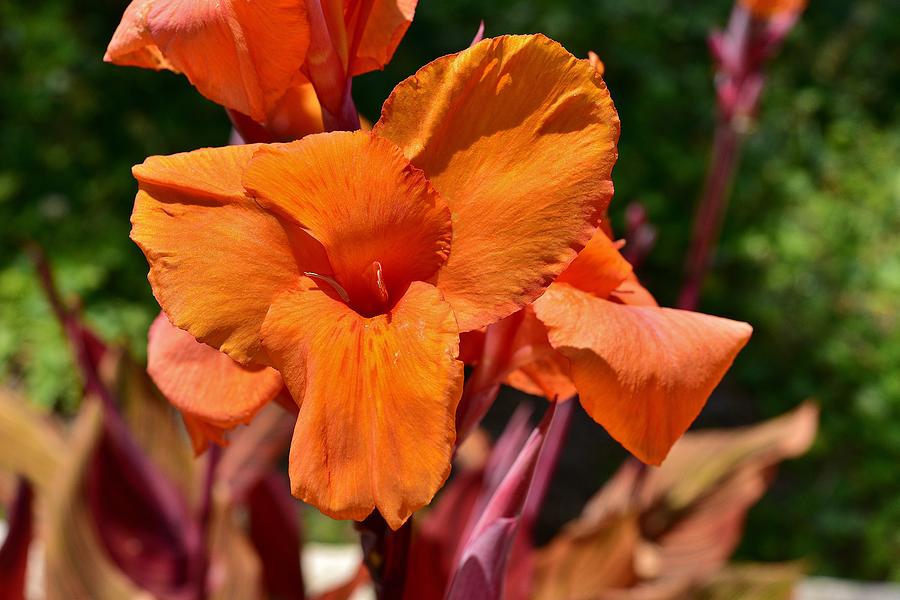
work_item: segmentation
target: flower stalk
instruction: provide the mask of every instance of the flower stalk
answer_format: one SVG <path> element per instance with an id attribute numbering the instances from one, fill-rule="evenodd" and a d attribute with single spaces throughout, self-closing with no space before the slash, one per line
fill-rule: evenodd
<path id="1" fill-rule="evenodd" d="M 726 30 L 711 33 L 708 44 L 716 67 L 717 123 L 705 184 L 695 213 L 691 243 L 687 256 L 684 280 L 677 304 L 680 309 L 693 310 L 697 308 L 713 253 L 716 248 L 743 142 L 756 113 L 765 81 L 765 66 L 778 50 L 800 15 L 802 6 L 771 14 L 758 12 L 750 3 L 738 2 L 734 7 Z"/>

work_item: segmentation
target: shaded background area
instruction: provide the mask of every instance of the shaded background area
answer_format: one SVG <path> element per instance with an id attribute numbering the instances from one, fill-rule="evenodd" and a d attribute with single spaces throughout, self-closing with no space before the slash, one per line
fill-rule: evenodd
<path id="1" fill-rule="evenodd" d="M 772 66 L 760 118 L 746 146 L 714 270 L 701 306 L 704 311 L 752 322 L 757 332 L 697 425 L 734 426 L 782 413 L 810 396 L 823 406 L 821 434 L 811 454 L 784 467 L 773 491 L 753 510 L 739 558 L 757 560 L 807 558 L 814 573 L 869 579 L 900 579 L 900 158 L 900 3 L 896 0 L 811 0 L 811 6 Z M 222 110 L 201 98 L 182 77 L 105 65 L 100 58 L 126 3 L 108 0 L 81 3 L 59 0 L 35 2 L 0 1 L 0 382 L 21 386 L 36 403 L 71 410 L 79 389 L 66 347 L 38 289 L 21 246 L 32 239 L 47 248 L 65 292 L 82 297 L 88 320 L 105 336 L 126 342 L 141 355 L 148 325 L 157 308 L 145 279 L 146 263 L 127 237 L 135 186 L 128 169 L 148 155 L 189 150 L 227 142 L 228 122 Z M 711 27 L 726 23 L 730 1 L 646 0 L 516 0 L 491 4 L 469 0 L 422 0 L 416 19 L 388 70 L 358 79 L 355 94 L 362 111 L 373 120 L 391 87 L 430 59 L 466 46 L 484 17 L 488 34 L 546 32 L 579 56 L 595 49 L 607 65 L 606 78 L 623 122 L 612 219 L 619 225 L 627 202 L 642 201 L 661 236 L 640 276 L 665 305 L 675 301 L 694 203 L 701 186 L 713 130 L 712 73 L 704 39 Z M 625 455 L 582 414 L 548 502 L 547 529 L 571 517 Z M 498 402 L 496 418 L 510 411 L 515 400 L 507 395 Z"/>

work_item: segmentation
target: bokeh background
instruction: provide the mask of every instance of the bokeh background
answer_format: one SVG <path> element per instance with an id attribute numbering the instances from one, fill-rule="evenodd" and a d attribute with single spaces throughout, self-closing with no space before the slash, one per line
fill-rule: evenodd
<path id="1" fill-rule="evenodd" d="M 737 426 L 779 414 L 810 397 L 822 405 L 821 433 L 810 454 L 784 466 L 774 488 L 752 512 L 738 558 L 754 560 L 806 559 L 813 573 L 865 579 L 900 579 L 900 122 L 900 0 L 814 0 L 772 66 L 759 118 L 745 148 L 712 277 L 707 284 L 701 310 L 751 322 L 757 332 L 697 426 Z M 81 298 L 88 321 L 108 338 L 125 342 L 141 357 L 149 322 L 158 310 L 147 285 L 145 260 L 127 238 L 135 185 L 128 170 L 147 156 L 227 143 L 229 124 L 222 110 L 199 96 L 182 77 L 105 65 L 100 58 L 125 6 L 124 0 L 0 0 L 0 382 L 21 386 L 35 403 L 64 411 L 74 410 L 79 387 L 65 344 L 35 281 L 22 245 L 34 241 L 46 248 L 65 293 Z M 712 73 L 705 42 L 708 30 L 727 21 L 730 0 L 512 0 L 489 3 L 472 0 L 422 0 L 415 21 L 388 70 L 358 79 L 354 91 L 360 108 L 373 121 L 391 87 L 430 59 L 466 47 L 482 18 L 489 34 L 544 32 L 580 56 L 594 49 L 606 63 L 606 77 L 623 123 L 612 218 L 619 226 L 627 203 L 640 200 L 659 231 L 659 241 L 639 275 L 665 305 L 675 301 L 695 203 L 704 175 L 714 124 Z M 574 515 L 625 454 L 582 417 L 554 486 L 544 533 Z M 506 396 L 496 412 L 508 412 L 515 400 Z"/>

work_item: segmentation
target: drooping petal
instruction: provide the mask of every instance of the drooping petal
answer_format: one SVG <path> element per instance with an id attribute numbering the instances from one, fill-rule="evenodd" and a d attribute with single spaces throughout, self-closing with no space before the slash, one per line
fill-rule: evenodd
<path id="1" fill-rule="evenodd" d="M 587 60 L 577 60 L 560 45 L 541 35 L 503 37 L 485 40 L 466 50 L 434 61 L 397 86 L 386 102 L 373 132 L 394 142 L 436 188 L 453 213 L 453 250 L 437 281 L 458 317 L 461 331 L 473 330 L 511 314 L 537 297 L 591 238 L 612 195 L 611 170 L 616 158 L 619 121 L 604 82 Z"/>
<path id="2" fill-rule="evenodd" d="M 255 154 L 246 171 L 244 184 L 262 206 L 283 215 L 308 232 L 324 246 L 337 280 L 348 293 L 352 304 L 364 313 L 380 312 L 379 302 L 374 301 L 379 271 L 387 296 L 396 301 L 410 281 L 431 279 L 450 252 L 451 227 L 449 210 L 419 170 L 412 166 L 390 142 L 363 132 L 336 132 L 308 137 L 290 144 L 264 148 Z M 371 271 L 377 261 L 377 272 Z"/>
<path id="3" fill-rule="evenodd" d="M 404 296 L 388 314 L 365 319 L 308 279 L 305 286 L 281 296 L 271 309 L 263 328 L 264 344 L 294 397 L 302 400 L 289 458 L 292 493 L 333 518 L 363 519 L 376 507 L 394 530 L 400 526 L 413 511 L 427 504 L 448 476 L 455 433 L 454 426 L 455 410 L 462 390 L 463 364 L 457 361 L 458 335 L 452 310 L 432 285 L 414 281 Z"/>
<path id="4" fill-rule="evenodd" d="M 220 441 L 218 432 L 250 421 L 257 411 L 279 394 L 283 386 L 280 374 L 273 369 L 261 366 L 242 366 L 214 348 L 201 343 L 188 333 L 172 325 L 164 314 L 160 314 L 150 327 L 148 341 L 148 372 L 156 385 L 167 399 L 182 413 L 195 442 L 200 437 Z M 202 443 L 195 443 L 195 450 L 204 448 Z"/>
<path id="5" fill-rule="evenodd" d="M 136 0 L 129 6 L 105 56 L 107 61 L 139 66 L 166 67 L 184 73 L 199 92 L 213 101 L 243 113 L 260 122 L 265 122 L 268 112 L 279 100 L 304 62 L 309 41 L 309 28 L 306 17 L 305 4 L 302 0 L 276 0 L 260 3 L 247 0 Z M 160 55 L 165 64 L 151 64 Z"/>
<path id="6" fill-rule="evenodd" d="M 275 295 L 296 283 L 304 271 L 330 272 L 321 246 L 297 227 L 281 221 L 245 195 L 240 182 L 243 169 L 258 146 L 247 145 L 203 150 L 163 157 L 152 157 L 132 170 L 140 185 L 132 217 L 132 239 L 141 247 L 150 265 L 149 279 L 157 300 L 175 325 L 241 363 L 266 362 L 259 352 L 259 329 Z"/>
<path id="7" fill-rule="evenodd" d="M 646 306 L 628 306 L 600 299 L 565 284 L 555 284 L 533 304 L 537 317 L 547 325 L 550 343 L 570 361 L 573 378 L 585 410 L 628 450 L 645 462 L 659 464 L 694 419 L 751 334 L 748 324 L 686 311 Z"/>
<path id="8" fill-rule="evenodd" d="M 390 60 L 413 19 L 418 0 L 346 0 L 344 9 L 348 32 L 356 32 L 360 27 L 361 7 L 368 3 L 372 5 L 365 23 L 361 26 L 362 34 L 352 60 L 351 75 L 358 75 L 383 68 Z"/>
<path id="9" fill-rule="evenodd" d="M 616 243 L 611 240 L 604 231 L 598 231 L 576 258 L 556 280 L 591 293 L 601 298 L 605 298 L 632 275 L 632 267 L 621 255 Z"/>

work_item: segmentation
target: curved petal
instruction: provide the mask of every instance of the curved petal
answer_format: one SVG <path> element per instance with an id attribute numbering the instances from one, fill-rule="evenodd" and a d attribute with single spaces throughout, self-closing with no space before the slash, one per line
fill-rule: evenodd
<path id="1" fill-rule="evenodd" d="M 607 297 L 632 275 L 632 267 L 620 254 L 617 244 L 610 239 L 604 231 L 599 230 L 592 239 L 558 278 L 558 282 L 566 283 L 572 286 L 591 293 L 601 298 Z"/>
<path id="2" fill-rule="evenodd" d="M 218 103 L 243 113 L 263 124 L 268 114 L 291 84 L 293 78 L 304 62 L 310 38 L 304 1 L 300 0 L 274 0 L 260 3 L 244 0 L 136 0 L 128 9 L 107 53 L 108 61 L 147 67 L 145 55 L 159 53 L 173 69 L 184 73 L 201 94 Z"/>
<path id="3" fill-rule="evenodd" d="M 154 0 L 133 0 L 126 9 L 121 21 L 117 27 L 104 55 L 104 61 L 124 66 L 133 66 L 158 70 L 166 69 L 179 72 L 162 54 L 151 37 L 147 23 L 147 15 Z"/>
<path id="4" fill-rule="evenodd" d="M 245 367 L 213 348 L 199 342 L 188 333 L 172 325 L 164 314 L 160 314 L 150 327 L 148 339 L 148 372 L 156 385 L 166 398 L 184 415 L 186 423 L 200 422 L 221 430 L 248 423 L 259 409 L 278 395 L 283 386 L 280 374 L 273 369 L 260 366 Z"/>
<path id="5" fill-rule="evenodd" d="M 412 21 L 418 0 L 367 0 L 371 5 L 353 60 L 351 74 L 355 76 L 383 68 L 390 60 Z M 353 32 L 359 27 L 360 9 L 368 2 L 361 0 L 350 0 L 345 3 L 345 15 L 347 22 L 347 30 Z"/>
<path id="6" fill-rule="evenodd" d="M 263 328 L 265 346 L 295 399 L 303 398 L 290 453 L 290 475 L 293 494 L 334 518 L 363 519 L 376 507 L 391 527 L 397 529 L 412 512 L 428 503 L 448 476 L 455 435 L 455 412 L 462 390 L 463 364 L 457 361 L 458 335 L 452 310 L 432 285 L 415 281 L 389 314 L 365 319 L 308 281 L 306 286 L 285 294 L 273 306 Z"/>
<path id="7" fill-rule="evenodd" d="M 541 35 L 503 37 L 485 40 L 464 51 L 434 61 L 397 86 L 384 105 L 381 118 L 372 131 L 398 145 L 414 165 L 422 169 L 453 213 L 453 251 L 440 273 L 437 284 L 455 310 L 462 331 L 473 330 L 509 315 L 539 296 L 591 238 L 612 195 L 611 169 L 616 159 L 619 120 L 603 80 L 586 60 L 577 60 L 560 45 Z"/>
<path id="8" fill-rule="evenodd" d="M 691 312 L 657 307 L 629 306 L 603 300 L 564 284 L 555 284 L 534 303 L 535 312 L 548 328 L 550 343 L 570 361 L 573 377 L 585 410 L 628 450 L 645 462 L 659 464 L 695 418 L 739 351 L 749 339 L 752 329 L 748 324 Z"/>
<path id="9" fill-rule="evenodd" d="M 132 171 L 140 184 L 132 216 L 132 239 L 141 247 L 150 265 L 149 279 L 155 296 L 174 324 L 203 342 L 226 353 L 240 363 L 265 363 L 265 357 L 260 354 L 259 330 L 271 302 L 279 292 L 296 284 L 304 271 L 328 272 L 329 268 L 321 246 L 300 229 L 281 221 L 245 196 L 240 182 L 242 172 L 257 146 L 232 146 L 148 159 Z"/>
<path id="10" fill-rule="evenodd" d="M 377 298 L 372 286 L 377 285 L 371 266 L 377 263 L 390 302 L 399 298 L 410 281 L 431 279 L 450 252 L 451 227 L 449 210 L 419 170 L 413 167 L 390 142 L 364 132 L 337 132 L 308 137 L 294 143 L 260 149 L 250 162 L 244 177 L 244 184 L 262 206 L 278 212 L 308 232 L 324 246 L 337 280 L 347 292 L 353 306 L 365 314 L 380 313 L 386 300 Z"/>

